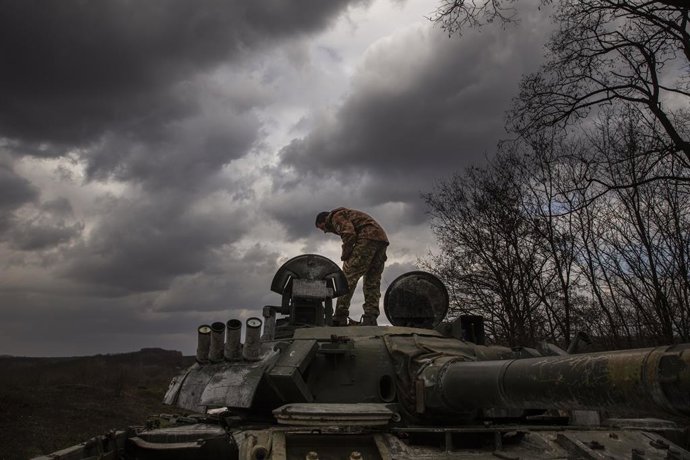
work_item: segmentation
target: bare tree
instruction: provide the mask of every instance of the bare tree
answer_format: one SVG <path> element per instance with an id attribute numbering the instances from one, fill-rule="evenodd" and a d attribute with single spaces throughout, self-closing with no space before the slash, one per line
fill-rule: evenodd
<path id="1" fill-rule="evenodd" d="M 560 341 L 567 346 L 575 332 L 583 327 L 581 309 L 584 298 L 578 294 L 580 276 L 575 263 L 577 254 L 576 239 L 578 221 L 575 213 L 569 212 L 575 205 L 575 198 L 571 196 L 572 183 L 581 179 L 576 167 L 579 163 L 572 164 L 572 159 L 578 156 L 579 145 L 554 132 L 545 132 L 541 136 L 534 136 L 529 143 L 522 140 L 502 145 L 512 145 L 511 150 L 522 160 L 517 162 L 521 176 L 524 212 L 531 217 L 532 224 L 545 264 L 533 287 L 551 321 L 552 341 Z"/>
<path id="2" fill-rule="evenodd" d="M 607 204 L 607 215 L 601 217 L 608 229 L 599 242 L 598 252 L 604 255 L 605 267 L 610 281 L 609 286 L 611 295 L 633 307 L 640 319 L 638 331 L 667 343 L 687 336 L 690 332 L 687 328 L 689 306 L 687 302 L 688 295 L 687 262 L 689 254 L 688 235 L 690 224 L 688 218 L 690 189 L 685 181 L 641 181 L 640 176 L 651 171 L 655 174 L 680 177 L 689 175 L 685 170 L 677 170 L 677 165 L 669 158 L 667 162 L 652 161 L 649 156 L 640 154 L 654 149 L 654 137 L 646 134 L 630 111 L 625 117 L 606 121 L 600 127 L 601 139 L 591 147 L 608 160 L 608 167 L 600 169 L 603 181 L 615 187 Z M 626 183 L 624 187 L 614 186 Z"/>
<path id="3" fill-rule="evenodd" d="M 648 154 L 658 149 L 659 139 L 636 110 L 609 111 L 585 136 L 576 139 L 543 130 L 541 137 L 503 143 L 496 157 L 484 168 L 472 168 L 438 185 L 434 192 L 424 196 L 432 214 L 432 227 L 439 241 L 440 252 L 427 261 L 428 266 L 450 286 L 455 312 L 484 314 L 492 337 L 512 345 L 530 343 L 547 338 L 566 345 L 577 330 L 586 329 L 616 347 L 685 340 L 690 336 L 690 172 L 671 156 L 657 158 Z M 643 180 L 649 174 L 678 180 Z"/>
<path id="4" fill-rule="evenodd" d="M 578 256 L 576 260 L 578 270 L 586 281 L 586 289 L 590 299 L 588 311 L 590 331 L 594 335 L 603 339 L 607 345 L 616 348 L 634 345 L 635 325 L 631 320 L 635 317 L 634 312 L 630 305 L 613 295 L 616 278 L 609 268 L 608 256 L 604 242 L 608 229 L 604 209 L 609 209 L 607 200 L 601 199 L 588 206 L 582 208 L 575 214 L 580 222 L 577 238 Z"/>
<path id="5" fill-rule="evenodd" d="M 690 34 L 688 30 L 688 8 L 674 7 L 658 2 L 639 2 L 612 0 L 561 1 L 555 16 L 559 28 L 548 45 L 549 52 L 547 61 L 540 71 L 523 79 L 520 92 L 508 119 L 509 126 L 520 134 L 528 135 L 547 126 L 562 125 L 587 115 L 592 108 L 618 103 L 632 103 L 639 107 L 643 115 L 650 118 L 649 123 L 657 122 L 669 140 L 668 153 L 681 153 L 690 165 L 690 143 L 684 135 L 684 128 L 676 125 L 676 113 L 668 107 L 676 104 L 687 107 L 690 97 L 687 85 L 687 66 L 690 61 Z"/>
<path id="6" fill-rule="evenodd" d="M 430 19 L 438 24 L 450 34 L 462 33 L 466 28 L 481 27 L 488 23 L 499 22 L 505 25 L 519 21 L 515 6 L 518 0 L 490 0 L 486 1 L 476 0 L 441 0 L 435 12 Z M 686 0 L 658 0 L 656 1 L 637 2 L 638 5 L 652 4 L 682 9 L 688 7 Z M 609 2 L 612 6 L 635 5 L 635 2 L 625 1 Z M 541 0 L 541 6 L 553 4 L 555 0 Z"/>
<path id="7" fill-rule="evenodd" d="M 523 78 L 520 92 L 508 117 L 508 126 L 518 133 L 529 136 L 548 126 L 562 126 L 586 116 L 592 109 L 621 102 L 637 104 L 651 122 L 658 122 L 668 139 L 667 153 L 680 153 L 690 167 L 690 145 L 686 125 L 679 124 L 678 115 L 681 109 L 673 110 L 673 106 L 688 108 L 690 93 L 688 86 L 688 66 L 690 62 L 690 7 L 687 1 L 677 0 L 656 1 L 636 0 L 546 0 L 542 4 L 554 4 L 554 20 L 558 28 L 547 45 L 547 62 L 539 71 Z M 515 21 L 514 0 L 471 1 L 461 0 L 443 0 L 432 18 L 451 34 L 497 20 L 504 23 Z"/>
<path id="8" fill-rule="evenodd" d="M 472 168 L 438 185 L 435 191 L 424 196 L 432 217 L 432 228 L 439 242 L 440 253 L 432 256 L 426 265 L 443 279 L 450 288 L 455 311 L 484 314 L 489 334 L 499 341 L 514 345 L 529 343 L 548 334 L 543 323 L 545 317 L 537 312 L 541 302 L 532 289 L 545 261 L 541 257 L 529 217 L 523 214 L 521 185 L 517 180 L 514 157 L 500 156 L 485 169 Z"/>
<path id="9" fill-rule="evenodd" d="M 456 280 L 456 301 L 490 311 L 497 336 L 515 326 L 531 338 L 547 335 L 567 342 L 575 326 L 588 320 L 593 331 L 607 337 L 614 346 L 639 344 L 641 338 L 667 342 L 690 337 L 690 73 L 690 4 L 683 0 L 545 0 L 540 3 L 553 5 L 556 30 L 548 44 L 547 62 L 538 72 L 524 77 L 507 119 L 508 128 L 520 136 L 510 156 L 504 146 L 497 163 L 478 174 L 459 175 L 443 187 L 461 187 L 462 194 L 443 193 L 427 196 L 442 250 L 435 262 Z M 496 21 L 506 24 L 517 21 L 516 0 L 442 0 L 433 19 L 451 34 Z M 487 219 L 489 208 L 475 198 L 491 196 L 489 190 L 501 191 L 493 198 L 516 225 L 507 233 L 500 220 Z M 464 213 L 451 228 L 437 225 L 447 217 L 438 206 L 441 199 L 457 200 Z M 459 228 L 476 236 L 472 247 L 466 235 L 444 240 L 441 233 Z M 508 304 L 507 293 L 517 293 L 522 302 Z M 453 244 L 462 248 L 448 259 Z M 491 258 L 475 257 L 483 249 Z M 508 267 L 495 263 L 502 260 L 510 261 Z M 523 319 L 517 311 L 532 316 Z M 577 135 L 579 144 L 570 143 Z M 513 270 L 512 277 L 502 273 Z"/>
<path id="10" fill-rule="evenodd" d="M 504 24 L 513 22 L 517 20 L 516 12 L 512 5 L 516 0 L 441 0 L 440 5 L 435 12 L 431 19 L 439 24 L 450 34 L 459 34 L 467 28 L 478 27 L 497 21 Z"/>

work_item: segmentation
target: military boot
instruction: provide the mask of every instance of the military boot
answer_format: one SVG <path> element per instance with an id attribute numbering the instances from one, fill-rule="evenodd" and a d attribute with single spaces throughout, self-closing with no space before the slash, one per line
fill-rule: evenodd
<path id="1" fill-rule="evenodd" d="M 365 314 L 362 319 L 361 323 L 359 323 L 363 326 L 377 326 L 377 318 L 374 316 Z"/>
<path id="2" fill-rule="evenodd" d="M 335 327 L 347 326 L 348 324 L 348 319 L 345 315 L 345 317 L 337 316 L 333 316 L 332 319 L 332 326 Z"/>

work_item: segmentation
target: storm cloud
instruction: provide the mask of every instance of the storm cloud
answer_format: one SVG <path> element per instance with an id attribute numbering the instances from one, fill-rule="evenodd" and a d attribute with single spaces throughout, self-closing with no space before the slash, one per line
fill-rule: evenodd
<path id="1" fill-rule="evenodd" d="M 344 188 L 353 185 L 362 195 L 360 201 L 372 206 L 391 201 L 413 201 L 437 179 L 448 172 L 483 162 L 493 151 L 498 140 L 505 138 L 503 115 L 516 91 L 520 75 L 540 63 L 541 55 L 532 51 L 540 46 L 545 29 L 532 29 L 532 33 L 491 29 L 466 34 L 463 40 L 450 40 L 441 31 L 423 24 L 379 41 L 369 48 L 352 80 L 352 89 L 342 105 L 318 118 L 308 136 L 295 139 L 281 151 L 283 166 L 292 168 L 303 178 L 330 176 Z"/>
<path id="2" fill-rule="evenodd" d="M 53 2 L 4 0 L 0 4 L 0 58 L 3 71 L 0 75 L 0 124 L 6 137 L 38 142 L 53 142 L 65 148 L 97 138 L 106 131 L 153 133 L 167 120 L 176 118 L 195 109 L 195 101 L 185 97 L 179 83 L 221 63 L 237 60 L 277 40 L 316 31 L 328 24 L 349 4 L 345 1 L 300 0 L 287 4 L 266 0 L 249 2 L 165 0 L 138 2 L 123 0 L 106 0 L 95 3 L 76 0 Z M 45 154 L 60 154 L 60 148 Z"/>
<path id="3" fill-rule="evenodd" d="M 262 306 L 280 301 L 269 289 L 273 273 L 284 261 L 303 253 L 317 253 L 339 260 L 340 240 L 314 230 L 314 214 L 343 205 L 367 211 L 383 224 L 391 240 L 382 289 L 403 272 L 412 270 L 434 244 L 420 194 L 455 170 L 484 161 L 504 135 L 503 114 L 515 94 L 521 74 L 537 67 L 549 25 L 533 4 L 523 1 L 522 25 L 506 30 L 487 28 L 450 39 L 425 18 L 436 6 L 421 0 L 293 1 L 154 0 L 139 2 L 125 0 L 40 2 L 36 0 L 0 0 L 0 235 L 0 353 L 39 355 L 93 354 L 159 346 L 191 353 L 197 323 L 255 316 Z M 361 312 L 359 293 L 350 312 L 354 317 Z"/>

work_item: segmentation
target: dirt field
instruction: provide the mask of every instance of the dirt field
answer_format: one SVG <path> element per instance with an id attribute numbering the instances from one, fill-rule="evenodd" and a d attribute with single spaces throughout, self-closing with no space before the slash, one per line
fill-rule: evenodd
<path id="1" fill-rule="evenodd" d="M 69 358 L 34 358 L 0 357 L 0 460 L 26 459 L 64 448 L 115 428 L 122 428 L 132 425 L 143 425 L 150 414 L 175 413 L 175 409 L 160 403 L 171 378 L 193 362 L 193 357 L 183 357 L 180 352 L 155 349 L 145 349 L 135 353 Z"/>

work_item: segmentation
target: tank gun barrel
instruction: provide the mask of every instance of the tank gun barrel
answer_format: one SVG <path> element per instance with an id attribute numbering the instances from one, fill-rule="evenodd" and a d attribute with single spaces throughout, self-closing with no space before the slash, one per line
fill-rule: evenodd
<path id="1" fill-rule="evenodd" d="M 690 415 L 690 344 L 654 348 L 521 359 L 486 361 L 453 361 L 438 365 L 430 365 L 420 371 L 418 382 L 424 382 L 422 395 L 417 389 L 417 412 L 447 412 L 466 413 L 473 410 L 492 408 L 519 409 L 542 409 L 546 408 L 608 410 L 624 414 L 633 411 L 637 413 Z M 420 406 L 420 396 L 424 402 Z"/>

